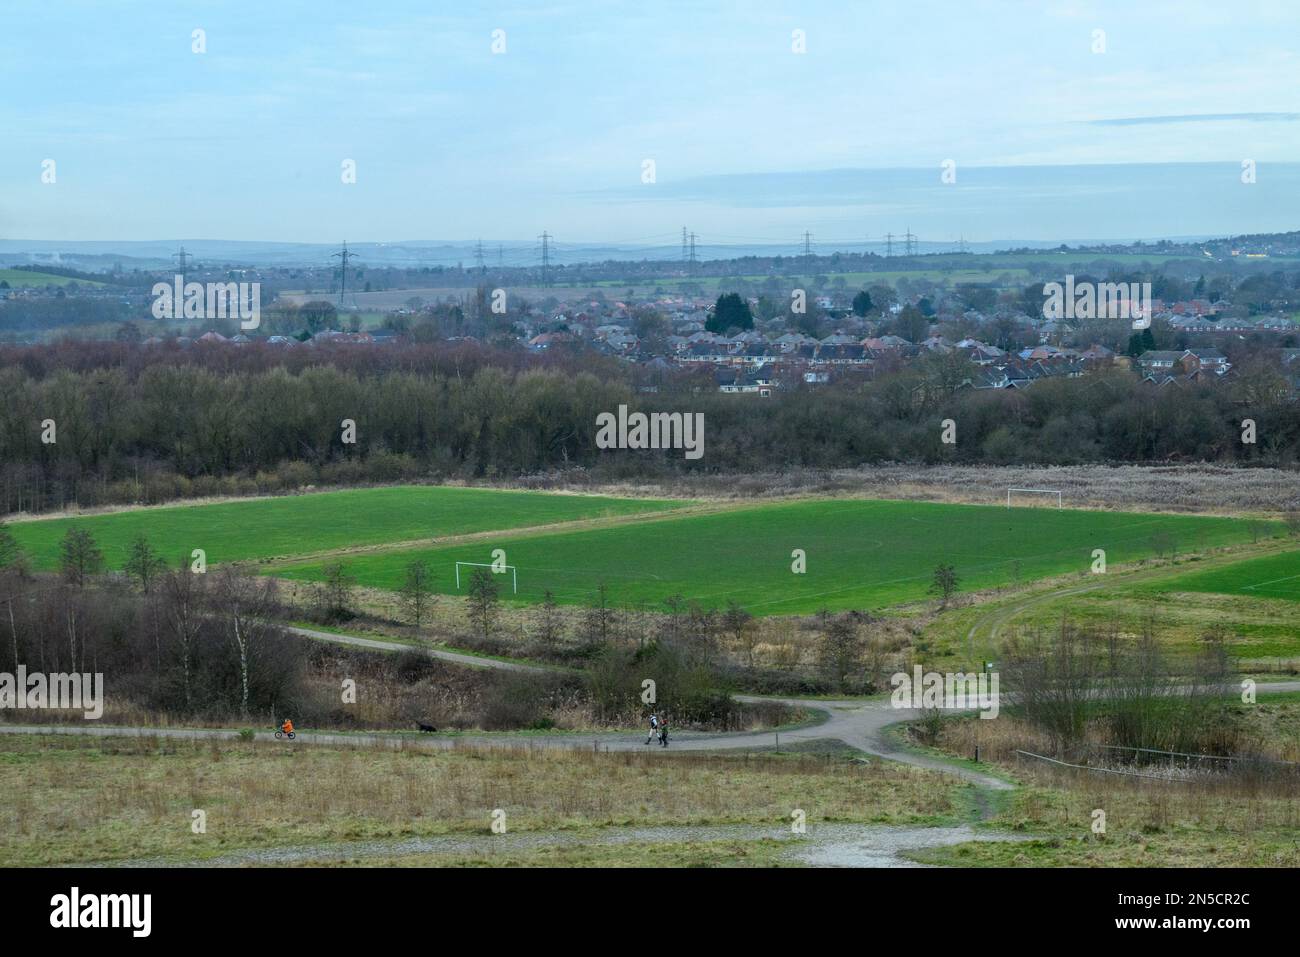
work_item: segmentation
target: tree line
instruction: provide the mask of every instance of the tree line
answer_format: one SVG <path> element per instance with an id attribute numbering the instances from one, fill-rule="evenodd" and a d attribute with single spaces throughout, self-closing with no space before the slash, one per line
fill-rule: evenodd
<path id="1" fill-rule="evenodd" d="M 307 356 L 274 356 L 274 349 L 198 349 L 150 355 L 148 349 L 119 348 L 96 359 L 76 347 L 0 351 L 0 497 L 4 511 L 119 502 L 152 502 L 190 495 L 265 492 L 321 484 L 457 479 L 504 479 L 579 468 L 609 480 L 655 477 L 693 469 L 722 473 L 805 467 L 855 467 L 872 463 L 1045 464 L 1182 461 L 1294 464 L 1300 421 L 1284 372 L 1261 358 L 1231 380 L 1156 387 L 1123 368 L 1099 369 L 1080 378 L 1044 378 L 1025 391 L 971 389 L 979 370 L 958 354 L 935 354 L 872 376 L 857 376 L 832 387 L 796 387 L 765 398 L 719 394 L 708 375 L 648 371 L 612 364 L 587 367 L 564 356 L 532 364 L 490 349 L 443 349 L 322 349 Z M 622 451 L 596 448 L 596 418 L 622 405 L 633 411 L 704 412 L 706 452 L 698 462 L 684 459 L 680 450 Z M 943 442 L 943 421 L 955 424 L 955 443 Z M 1244 419 L 1254 420 L 1254 442 L 1243 441 Z"/>
<path id="2" fill-rule="evenodd" d="M 168 567 L 143 537 L 134 543 L 123 575 L 105 575 L 102 553 L 86 531 L 70 529 L 61 545 L 59 574 L 32 575 L 25 557 L 4 526 L 0 525 L 0 659 L 15 673 L 19 665 L 45 673 L 104 673 L 107 708 L 142 706 L 151 712 L 203 719 L 283 713 L 293 708 L 304 692 L 305 650 L 274 623 L 283 612 L 274 582 L 227 566 L 208 574 L 196 574 L 186 565 Z"/>

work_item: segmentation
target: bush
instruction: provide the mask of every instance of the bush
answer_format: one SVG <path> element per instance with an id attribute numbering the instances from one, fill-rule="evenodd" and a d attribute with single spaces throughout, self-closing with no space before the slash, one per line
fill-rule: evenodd
<path id="1" fill-rule="evenodd" d="M 545 677 L 518 673 L 508 673 L 495 686 L 487 691 L 481 719 L 481 726 L 488 731 L 516 730 L 533 727 L 548 719 L 544 712 L 548 691 Z"/>
<path id="2" fill-rule="evenodd" d="M 398 654 L 395 664 L 395 673 L 402 682 L 409 684 L 414 684 L 431 676 L 436 672 L 437 666 L 433 657 L 415 648 L 402 651 Z"/>
<path id="3" fill-rule="evenodd" d="M 308 463 L 300 461 L 282 461 L 276 468 L 276 475 L 281 488 L 289 490 L 301 488 L 313 484 L 316 480 L 316 472 Z"/>

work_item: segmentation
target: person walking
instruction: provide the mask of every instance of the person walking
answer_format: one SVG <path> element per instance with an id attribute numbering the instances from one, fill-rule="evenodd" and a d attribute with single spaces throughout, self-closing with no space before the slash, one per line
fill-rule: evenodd
<path id="1" fill-rule="evenodd" d="M 645 743 L 648 745 L 657 735 L 659 727 L 659 719 L 656 713 L 652 713 L 649 717 L 649 723 L 650 729 Z"/>

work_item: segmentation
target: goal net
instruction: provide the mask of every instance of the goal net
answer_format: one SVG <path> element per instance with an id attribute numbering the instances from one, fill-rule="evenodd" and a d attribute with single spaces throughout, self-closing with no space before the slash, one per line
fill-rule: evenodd
<path id="1" fill-rule="evenodd" d="M 458 591 L 461 587 L 461 566 L 490 568 L 496 573 L 510 572 L 512 576 L 512 593 L 517 594 L 517 570 L 515 565 L 499 565 L 492 563 L 481 563 L 457 561 L 455 567 L 456 587 Z"/>
<path id="2" fill-rule="evenodd" d="M 1062 508 L 1062 492 L 1059 490 L 1039 488 L 1021 488 L 1009 487 L 1007 491 L 1006 506 L 1011 509 L 1013 502 L 1013 496 L 1032 496 L 1035 503 L 1039 503 L 1045 498 L 1049 500 L 1054 496 L 1058 508 Z"/>

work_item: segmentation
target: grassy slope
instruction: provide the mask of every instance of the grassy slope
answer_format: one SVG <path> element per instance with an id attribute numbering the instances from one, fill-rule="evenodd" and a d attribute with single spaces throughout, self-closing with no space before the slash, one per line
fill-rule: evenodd
<path id="1" fill-rule="evenodd" d="M 1300 601 L 1300 550 L 1252 559 L 1227 565 L 1200 573 L 1183 576 L 1176 580 L 1160 584 L 1159 591 L 1198 592 L 1246 596 L 1258 598 Z"/>
<path id="2" fill-rule="evenodd" d="M 91 280 L 74 279 L 70 277 L 13 269 L 0 268 L 0 281 L 7 281 L 12 288 L 29 287 L 62 286 L 75 282 L 86 287 L 104 286 L 104 283 Z"/>
<path id="3" fill-rule="evenodd" d="M 1057 594 L 1034 588 L 1013 593 L 1002 599 L 954 611 L 936 621 L 927 636 L 935 649 L 965 650 L 967 629 L 983 621 L 972 655 L 995 656 L 1002 640 L 1019 630 L 1036 628 L 1052 632 L 1065 616 L 1075 623 L 1136 634 L 1152 622 L 1163 644 L 1179 654 L 1195 655 L 1201 648 L 1203 635 L 1218 627 L 1228 632 L 1230 649 L 1244 673 L 1288 672 L 1300 659 L 1300 633 L 1296 626 L 1296 606 L 1292 600 L 1257 596 L 1253 590 L 1234 594 L 1195 590 L 1188 583 L 1217 586 L 1241 575 L 1237 566 L 1270 566 L 1281 556 L 1273 554 L 1243 559 L 1233 551 L 1200 557 L 1181 557 L 1177 562 L 1118 572 L 1101 587 L 1073 595 L 1065 585 Z M 1000 638 L 990 647 L 988 622 L 997 621 L 1000 609 L 1014 609 L 1014 615 L 1001 623 Z M 1245 550 L 1288 548 L 1287 542 L 1269 539 Z"/>
<path id="4" fill-rule="evenodd" d="M 143 509 L 95 516 L 13 523 L 11 531 L 40 569 L 56 568 L 59 542 L 72 524 L 94 535 L 110 568 L 120 568 L 134 537 L 144 533 L 158 552 L 172 562 L 196 548 L 204 548 L 209 563 L 298 555 L 340 547 L 407 541 L 608 516 L 626 515 L 680 507 L 678 502 L 464 488 L 412 486 L 353 490 L 238 502 Z"/>
<path id="5" fill-rule="evenodd" d="M 673 517 L 624 527 L 512 537 L 508 533 L 476 544 L 370 553 L 353 557 L 347 566 L 363 585 L 394 589 L 402 583 L 405 565 L 417 558 L 428 561 L 438 589 L 454 593 L 454 561 L 487 562 L 493 547 L 505 548 L 508 562 L 519 567 L 519 600 L 536 602 L 548 588 L 560 602 L 587 603 L 603 580 L 609 587 L 609 600 L 617 604 L 658 603 L 675 593 L 717 606 L 732 598 L 759 615 L 884 606 L 925 597 L 937 562 L 954 564 L 963 590 L 982 589 L 1007 582 L 1088 570 L 1093 548 L 1105 548 L 1109 563 L 1133 561 L 1151 554 L 1150 537 L 1158 530 L 1174 535 L 1183 550 L 1247 540 L 1245 525 L 1232 519 L 1106 512 L 990 507 L 887 501 L 821 500 L 760 505 L 711 514 Z M 310 579 L 320 576 L 320 561 L 276 568 L 283 577 Z M 807 553 L 807 574 L 791 573 L 791 552 L 798 547 Z M 503 597 L 509 598 L 509 580 L 503 578 Z"/>

